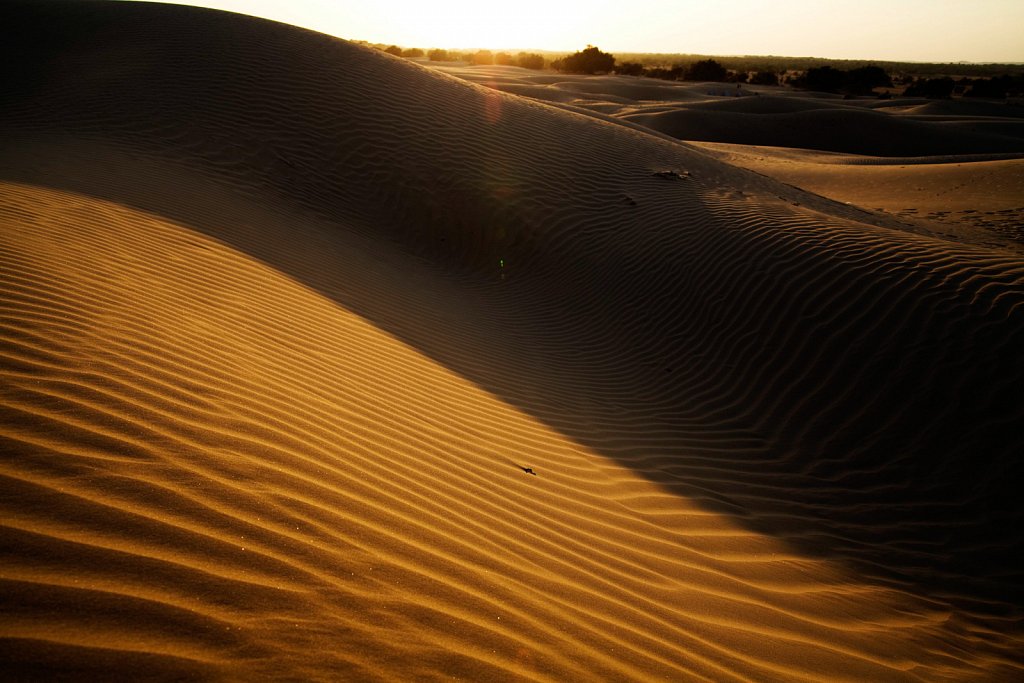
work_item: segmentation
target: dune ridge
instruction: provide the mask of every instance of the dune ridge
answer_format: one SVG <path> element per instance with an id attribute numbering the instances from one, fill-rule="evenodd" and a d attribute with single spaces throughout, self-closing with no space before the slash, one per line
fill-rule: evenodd
<path id="1" fill-rule="evenodd" d="M 0 113 L 3 429 L 3 653 L 13 675 L 350 678 L 584 680 L 1009 680 L 1020 674 L 1021 575 L 1016 567 L 1022 368 L 1024 265 L 1015 253 L 908 234 L 893 220 L 819 197 L 721 162 L 685 144 L 472 85 L 336 39 L 238 15 L 171 6 L 58 3 L 5 11 L 32 65 Z"/>

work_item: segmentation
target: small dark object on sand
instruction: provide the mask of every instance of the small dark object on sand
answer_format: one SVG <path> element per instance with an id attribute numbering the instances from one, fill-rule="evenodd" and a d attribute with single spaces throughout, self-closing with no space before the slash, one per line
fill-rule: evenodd
<path id="1" fill-rule="evenodd" d="M 524 472 L 537 476 L 537 474 L 533 469 L 532 467 L 527 467 L 519 466 Z"/>
<path id="2" fill-rule="evenodd" d="M 666 170 L 664 171 L 658 171 L 653 173 L 654 176 L 669 179 L 689 179 L 691 174 L 687 171 L 680 172 L 675 170 Z"/>

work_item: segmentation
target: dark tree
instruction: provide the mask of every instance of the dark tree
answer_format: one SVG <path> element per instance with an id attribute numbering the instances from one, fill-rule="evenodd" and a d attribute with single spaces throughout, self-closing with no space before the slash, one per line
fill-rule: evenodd
<path id="1" fill-rule="evenodd" d="M 1004 75 L 987 79 L 980 79 L 974 80 L 970 90 L 965 93 L 965 96 L 972 97 L 978 97 L 1002 99 L 1006 97 L 1013 88 L 1015 79 L 1008 75 Z M 1021 76 L 1018 76 L 1017 81 L 1023 80 Z M 1021 88 L 1018 84 L 1017 91 Z"/>
<path id="2" fill-rule="evenodd" d="M 494 55 L 494 63 L 498 65 L 508 66 L 509 65 L 513 65 L 514 61 L 513 57 L 509 54 L 505 52 L 499 52 Z"/>
<path id="3" fill-rule="evenodd" d="M 591 74 L 600 73 L 609 73 L 613 71 L 615 64 L 615 59 L 613 55 L 603 52 L 595 46 L 588 46 L 586 49 L 552 62 L 552 68 L 567 73 Z"/>
<path id="4" fill-rule="evenodd" d="M 518 65 L 523 68 L 538 70 L 543 69 L 544 65 L 544 59 L 542 55 L 534 53 L 519 52 L 517 56 L 516 61 Z"/>
<path id="5" fill-rule="evenodd" d="M 626 63 L 616 64 L 615 69 L 615 73 L 617 74 L 633 76 L 640 76 L 644 74 L 644 68 L 642 64 L 635 62 L 624 62 Z"/>
<path id="6" fill-rule="evenodd" d="M 690 81 L 709 81 L 722 82 L 726 81 L 727 75 L 727 71 L 724 66 L 715 60 L 711 59 L 696 62 L 688 67 L 685 73 L 685 80 Z"/>
<path id="7" fill-rule="evenodd" d="M 846 73 L 830 66 L 823 66 L 808 69 L 802 80 L 802 87 L 810 90 L 822 92 L 838 92 L 844 85 L 846 81 Z"/>
<path id="8" fill-rule="evenodd" d="M 947 99 L 951 97 L 955 84 L 952 78 L 947 77 L 926 79 L 920 79 L 905 90 L 904 95 L 908 96 L 925 97 L 931 99 Z"/>
<path id="9" fill-rule="evenodd" d="M 424 51 L 419 48 L 410 48 L 402 51 L 401 56 L 407 58 L 422 58 L 424 55 Z"/>
<path id="10" fill-rule="evenodd" d="M 396 45 L 392 45 L 383 50 L 387 53 L 396 56 L 402 56 L 402 49 Z"/>
<path id="11" fill-rule="evenodd" d="M 892 79 L 880 66 L 866 66 L 846 71 L 845 90 L 853 94 L 870 94 L 875 87 L 893 87 Z"/>
<path id="12" fill-rule="evenodd" d="M 431 49 L 427 54 L 429 61 L 447 61 L 449 58 L 449 54 L 447 50 L 441 49 Z"/>

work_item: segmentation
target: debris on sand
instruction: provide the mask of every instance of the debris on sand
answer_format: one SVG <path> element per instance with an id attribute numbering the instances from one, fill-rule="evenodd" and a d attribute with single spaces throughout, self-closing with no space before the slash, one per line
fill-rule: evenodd
<path id="1" fill-rule="evenodd" d="M 692 177 L 688 171 L 666 170 L 662 171 L 657 171 L 653 173 L 654 176 L 672 180 L 683 179 L 689 179 Z"/>

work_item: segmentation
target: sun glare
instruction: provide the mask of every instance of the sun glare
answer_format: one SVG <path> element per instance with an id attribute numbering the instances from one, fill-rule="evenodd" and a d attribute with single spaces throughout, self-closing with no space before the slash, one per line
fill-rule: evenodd
<path id="1" fill-rule="evenodd" d="M 981 0 L 937 3 L 932 0 L 858 0 L 794 0 L 766 3 L 756 0 L 736 0 L 717 4 L 694 0 L 652 0 L 633 6 L 602 0 L 562 0 L 557 3 L 535 0 L 504 3 L 482 0 L 446 0 L 438 4 L 415 0 L 393 0 L 387 3 L 366 3 L 349 0 L 195 0 L 195 4 L 265 17 L 355 40 L 419 48 L 578 50 L 590 43 L 611 51 L 713 54 L 718 55 L 776 55 L 945 62 L 967 61 L 1024 62 L 1024 46 L 1017 27 L 1024 25 L 1024 3 L 1019 0 Z"/>

